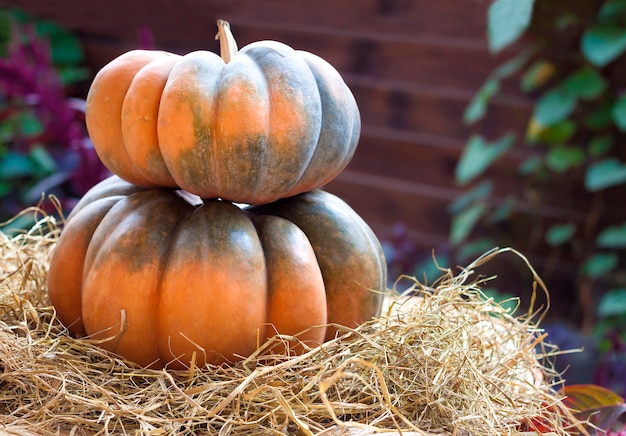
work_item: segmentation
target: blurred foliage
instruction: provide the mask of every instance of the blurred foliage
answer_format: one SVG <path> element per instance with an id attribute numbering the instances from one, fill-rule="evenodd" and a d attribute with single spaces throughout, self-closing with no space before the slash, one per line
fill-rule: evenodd
<path id="1" fill-rule="evenodd" d="M 40 203 L 43 193 L 57 195 L 65 209 L 69 209 L 84 192 L 107 174 L 97 157 L 87 134 L 84 122 L 84 99 L 69 96 L 69 87 L 88 78 L 88 72 L 82 65 L 84 58 L 78 39 L 70 33 L 54 23 L 34 19 L 17 10 L 4 9 L 0 11 L 0 223 L 14 216 L 27 207 Z M 29 214 L 10 224 L 11 228 L 21 228 L 30 226 L 32 218 Z"/>
<path id="2" fill-rule="evenodd" d="M 452 217 L 450 243 L 457 251 L 472 254 L 468 247 L 521 246 L 543 253 L 552 261 L 565 258 L 578 267 L 573 280 L 572 297 L 578 301 L 581 329 L 587 332 L 595 331 L 605 353 L 622 353 L 620 359 L 626 361 L 626 166 L 626 0 L 587 0 L 576 2 L 561 0 L 496 0 L 490 5 L 488 38 L 493 53 L 507 49 L 510 59 L 492 72 L 466 109 L 463 120 L 469 125 L 481 121 L 502 89 L 514 84 L 534 103 L 524 131 L 511 130 L 499 138 L 489 139 L 477 134 L 470 137 L 456 168 L 456 183 L 466 191 L 448 207 Z M 524 159 L 518 167 L 516 176 L 524 188 L 496 201 L 496 185 L 488 170 L 496 167 L 516 143 L 522 146 Z M 582 218 L 535 213 L 548 210 L 557 203 L 579 213 Z M 626 365 L 613 376 L 626 380 Z"/>

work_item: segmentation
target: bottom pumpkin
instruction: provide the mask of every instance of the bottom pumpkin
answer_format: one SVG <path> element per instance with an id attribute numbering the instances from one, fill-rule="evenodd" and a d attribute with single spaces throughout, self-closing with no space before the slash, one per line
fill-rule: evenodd
<path id="1" fill-rule="evenodd" d="M 355 327 L 380 313 L 386 281 L 386 263 L 380 243 L 368 225 L 341 199 L 327 192 L 317 190 L 262 206 L 241 208 L 229 202 L 218 200 L 204 200 L 171 191 L 141 189 L 113 176 L 92 188 L 70 214 L 52 255 L 48 279 L 49 296 L 59 318 L 72 334 L 97 339 L 101 346 L 143 366 L 183 369 L 193 362 L 201 366 L 235 361 L 253 353 L 259 344 L 278 333 L 315 345 L 334 337 L 336 330 L 332 325 Z"/>

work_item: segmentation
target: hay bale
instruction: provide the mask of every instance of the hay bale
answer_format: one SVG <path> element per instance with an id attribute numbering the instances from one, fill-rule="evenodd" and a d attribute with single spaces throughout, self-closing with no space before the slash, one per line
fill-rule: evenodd
<path id="1" fill-rule="evenodd" d="M 46 279 L 51 251 L 61 231 L 54 219 L 46 215 L 29 232 L 11 237 L 0 234 L 0 421 L 5 431 L 43 434 L 56 432 L 79 434 L 225 434 L 364 435 L 386 433 L 412 435 L 512 435 L 535 434 L 531 422 L 539 416 L 551 425 L 554 435 L 567 435 L 575 421 L 561 403 L 554 386 L 561 381 L 550 365 L 550 356 L 558 352 L 545 342 L 545 335 L 538 326 L 543 310 L 515 316 L 480 292 L 481 281 L 473 280 L 475 267 L 508 250 L 493 250 L 456 275 L 445 269 L 437 282 L 427 287 L 411 277 L 404 296 L 390 298 L 384 315 L 355 329 L 339 327 L 338 337 L 318 348 L 307 348 L 303 356 L 289 357 L 265 354 L 280 337 L 268 341 L 255 354 L 232 366 L 199 368 L 167 372 L 139 368 L 104 350 L 88 339 L 73 339 L 58 321 L 46 295 Z"/>

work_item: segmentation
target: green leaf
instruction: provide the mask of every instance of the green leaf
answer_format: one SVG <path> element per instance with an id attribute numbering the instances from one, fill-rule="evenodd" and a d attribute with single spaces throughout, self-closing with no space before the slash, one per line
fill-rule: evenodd
<path id="1" fill-rule="evenodd" d="M 574 167 L 579 166 L 584 162 L 585 157 L 583 152 L 580 148 L 561 146 L 556 146 L 549 150 L 546 156 L 546 164 L 549 168 L 558 173 L 562 173 Z"/>
<path id="2" fill-rule="evenodd" d="M 18 129 L 24 136 L 31 137 L 36 136 L 44 132 L 44 128 L 42 123 L 40 120 L 33 112 L 28 111 L 26 112 L 22 112 L 17 115 L 14 120 Z"/>
<path id="3" fill-rule="evenodd" d="M 626 410 L 626 406 L 623 398 L 606 388 L 595 385 L 579 385 L 574 384 L 565 386 L 562 391 L 564 395 L 563 403 L 574 415 L 580 422 L 587 421 L 590 423 L 585 425 L 595 433 L 595 429 L 609 430 L 615 422 Z"/>
<path id="4" fill-rule="evenodd" d="M 597 313 L 599 317 L 621 316 L 626 315 L 626 288 L 620 288 L 618 289 L 614 289 L 603 295 L 598 304 Z"/>
<path id="5" fill-rule="evenodd" d="M 56 33 L 55 33 L 50 36 L 52 57 L 53 61 L 56 65 L 79 65 L 84 59 L 83 51 L 77 38 L 75 38 L 72 34 L 61 31 Z"/>
<path id="6" fill-rule="evenodd" d="M 571 26 L 578 24 L 580 22 L 580 18 L 576 15 L 572 13 L 567 12 L 557 18 L 556 23 L 556 28 L 559 30 L 564 30 Z"/>
<path id="7" fill-rule="evenodd" d="M 614 138 L 610 135 L 605 135 L 603 136 L 598 136 L 593 138 L 589 144 L 589 152 L 591 156 L 598 157 L 603 155 L 609 152 L 612 147 L 614 143 Z"/>
<path id="8" fill-rule="evenodd" d="M 541 166 L 542 162 L 541 156 L 533 155 L 522 162 L 518 168 L 518 172 L 520 175 L 527 176 L 537 172 Z"/>
<path id="9" fill-rule="evenodd" d="M 607 128 L 613 124 L 613 119 L 612 114 L 613 106 L 609 104 L 603 104 L 588 115 L 584 117 L 583 121 L 585 126 L 591 129 L 596 130 L 601 130 Z"/>
<path id="10" fill-rule="evenodd" d="M 5 196 L 9 194 L 13 189 L 13 188 L 12 184 L 6 181 L 2 180 L 0 180 L 0 198 Z"/>
<path id="11" fill-rule="evenodd" d="M 626 95 L 621 95 L 615 102 L 612 109 L 612 118 L 616 125 L 622 132 L 626 132 Z"/>
<path id="12" fill-rule="evenodd" d="M 531 143 L 541 142 L 545 144 L 561 144 L 569 140 L 575 132 L 577 127 L 576 123 L 568 119 L 566 119 L 545 127 L 538 125 L 528 129 L 527 138 Z"/>
<path id="13" fill-rule="evenodd" d="M 611 24 L 597 23 L 585 31 L 581 40 L 581 49 L 583 54 L 587 60 L 596 66 L 603 67 L 607 65 L 620 56 L 626 49 L 626 29 L 621 28 Z"/>
<path id="14" fill-rule="evenodd" d="M 608 158 L 594 163 L 589 166 L 585 175 L 585 186 L 588 191 L 596 191 L 626 183 L 626 165 L 622 164 L 617 158 Z"/>
<path id="15" fill-rule="evenodd" d="M 57 165 L 52 157 L 45 148 L 41 146 L 38 146 L 33 148 L 29 154 L 30 159 L 32 160 L 39 175 L 43 176 L 51 174 L 57 171 Z"/>
<path id="16" fill-rule="evenodd" d="M 495 223 L 500 222 L 506 220 L 510 217 L 513 210 L 517 202 L 516 196 L 510 195 L 503 199 L 494 211 L 490 214 L 489 221 L 491 223 Z"/>
<path id="17" fill-rule="evenodd" d="M 451 227 L 450 242 L 456 246 L 466 239 L 474 228 L 478 221 L 484 214 L 487 208 L 485 203 L 477 203 L 453 217 L 451 223 Z"/>
<path id="18" fill-rule="evenodd" d="M 554 76 L 555 70 L 554 64 L 551 62 L 543 60 L 539 60 L 532 64 L 521 78 L 520 86 L 523 92 L 527 93 L 535 90 L 543 86 Z"/>
<path id="19" fill-rule="evenodd" d="M 626 223 L 619 226 L 614 226 L 608 227 L 602 230 L 598 235 L 596 239 L 596 242 L 599 247 L 606 248 L 626 248 Z"/>
<path id="20" fill-rule="evenodd" d="M 31 229 L 35 223 L 35 214 L 23 214 L 4 226 L 0 225 L 0 232 L 4 233 L 8 236 L 15 236 L 21 233 L 24 233 L 24 229 Z"/>
<path id="21" fill-rule="evenodd" d="M 599 12 L 598 17 L 603 21 L 608 21 L 617 23 L 621 22 L 623 23 L 626 16 L 626 0 L 615 0 L 611 1 L 608 1 L 603 4 Z"/>
<path id="22" fill-rule="evenodd" d="M 463 116 L 465 123 L 470 124 L 475 122 L 483 118 L 490 100 L 500 89 L 500 81 L 514 74 L 522 68 L 534 54 L 536 51 L 536 47 L 529 47 L 521 52 L 516 56 L 504 63 L 498 66 L 492 73 L 479 90 L 467 107 Z"/>
<path id="23" fill-rule="evenodd" d="M 462 118 L 466 124 L 471 124 L 483 118 L 486 112 L 486 109 L 491 99 L 500 89 L 500 81 L 494 78 L 489 78 L 483 85 L 467 107 Z"/>
<path id="24" fill-rule="evenodd" d="M 522 51 L 516 56 L 504 63 L 500 65 L 493 71 L 492 76 L 497 79 L 503 79 L 508 77 L 516 73 L 535 55 L 538 50 L 536 46 L 530 46 Z"/>
<path id="25" fill-rule="evenodd" d="M 488 12 L 488 34 L 489 44 L 491 51 L 497 52 L 514 42 L 523 34 L 530 24 L 533 10 L 534 0 L 495 0 L 490 6 Z"/>
<path id="26" fill-rule="evenodd" d="M 552 89 L 541 96 L 535 106 L 533 117 L 540 126 L 548 126 L 565 119 L 572 113 L 576 106 L 577 100 L 574 95 L 561 88 L 557 87 Z"/>
<path id="27" fill-rule="evenodd" d="M 500 81 L 514 74 L 522 68 L 538 50 L 532 46 L 527 48 L 511 59 L 497 67 L 481 87 L 466 108 L 463 117 L 465 123 L 470 124 L 475 122 L 483 118 L 490 100 L 501 89 Z"/>
<path id="28" fill-rule="evenodd" d="M 494 302 L 500 306 L 509 313 L 514 313 L 514 311 L 520 307 L 520 297 L 512 294 L 506 293 L 494 288 L 484 288 L 481 290 L 485 297 L 493 299 Z"/>
<path id="29" fill-rule="evenodd" d="M 7 52 L 7 47 L 11 37 L 11 33 L 12 21 L 11 15 L 8 11 L 4 10 L 0 10 L 0 56 L 4 57 Z"/>
<path id="30" fill-rule="evenodd" d="M 30 159 L 26 156 L 21 154 L 11 152 L 6 154 L 0 162 L 0 179 L 9 180 L 13 178 L 27 177 L 32 175 L 34 171 L 33 165 Z"/>
<path id="31" fill-rule="evenodd" d="M 472 260 L 494 248 L 497 245 L 493 239 L 487 238 L 480 238 L 471 242 L 467 242 L 460 246 L 457 252 L 456 259 L 460 262 L 464 263 Z"/>
<path id="32" fill-rule="evenodd" d="M 440 277 L 442 273 L 441 268 L 449 268 L 451 263 L 447 255 L 437 254 L 436 257 L 436 263 L 431 257 L 419 263 L 413 268 L 412 275 L 420 280 L 425 280 L 426 283 L 432 283 Z"/>
<path id="33" fill-rule="evenodd" d="M 457 214 L 468 207 L 472 204 L 478 201 L 484 201 L 490 196 L 493 190 L 493 185 L 489 180 L 485 180 L 472 189 L 457 197 L 448 207 L 449 212 L 453 214 Z"/>
<path id="34" fill-rule="evenodd" d="M 515 140 L 515 135 L 510 132 L 492 143 L 487 143 L 481 135 L 473 135 L 469 140 L 457 165 L 455 174 L 457 182 L 462 185 L 467 183 L 484 172 L 489 166 L 493 162 L 508 150 L 513 144 Z"/>
<path id="35" fill-rule="evenodd" d="M 597 279 L 606 275 L 612 271 L 617 267 L 619 260 L 618 255 L 613 252 L 606 253 L 602 252 L 598 252 L 593 255 L 582 264 L 581 271 L 588 277 Z"/>
<path id="36" fill-rule="evenodd" d="M 571 240 L 574 235 L 576 231 L 576 224 L 569 222 L 567 223 L 555 224 L 550 227 L 547 231 L 545 235 L 546 241 L 549 245 L 554 247 L 562 245 Z"/>
<path id="37" fill-rule="evenodd" d="M 565 92 L 577 98 L 588 100 L 596 98 L 604 92 L 608 85 L 607 81 L 604 78 L 596 69 L 589 67 L 583 67 L 571 75 L 563 82 L 562 86 Z"/>
<path id="38" fill-rule="evenodd" d="M 89 78 L 89 69 L 85 68 L 71 67 L 64 67 L 60 66 L 62 67 L 58 67 L 58 72 L 62 82 L 65 85 L 67 85 L 83 81 Z"/>

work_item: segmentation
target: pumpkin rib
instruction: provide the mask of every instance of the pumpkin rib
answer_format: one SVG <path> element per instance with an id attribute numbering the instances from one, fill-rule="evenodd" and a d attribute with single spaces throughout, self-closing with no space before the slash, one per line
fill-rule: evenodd
<path id="1" fill-rule="evenodd" d="M 168 237 L 168 241 L 166 253 L 163 257 L 162 262 L 163 267 L 161 269 L 157 286 L 157 292 L 159 296 L 157 306 L 157 313 L 161 313 L 165 310 L 162 297 L 163 293 L 163 279 L 168 267 L 174 246 L 179 234 L 184 227 L 186 222 L 190 219 L 193 212 L 183 217 L 183 218 L 172 230 Z M 162 342 L 157 340 L 157 348 L 160 363 L 168 364 L 172 364 L 173 361 L 177 361 L 177 357 L 170 359 L 173 353 L 170 347 L 164 348 Z M 157 337 L 161 337 L 163 328 L 159 317 L 157 325 Z M 191 204 L 184 196 L 179 198 L 195 209 L 199 206 Z M 168 358 L 164 360 L 164 356 L 168 356 Z M 172 365 L 176 368 L 176 362 Z"/>
<path id="2" fill-rule="evenodd" d="M 156 187 L 157 185 L 142 175 L 130 157 L 123 142 L 121 112 L 124 98 L 136 73 L 145 65 L 157 59 L 169 56 L 167 52 L 147 50 L 132 50 L 121 55 L 104 66 L 96 75 L 87 94 L 86 103 L 86 126 L 99 158 L 108 169 L 134 184 L 145 187 Z"/>
<path id="3" fill-rule="evenodd" d="M 384 295 L 380 291 L 386 289 L 387 272 L 382 247 L 365 221 L 342 200 L 337 196 L 321 190 L 316 190 L 254 208 L 253 213 L 275 215 L 287 219 L 304 231 L 314 250 L 324 279 L 328 305 L 328 323 L 354 327 L 380 312 Z M 333 339 L 336 328 L 327 328 L 326 340 Z M 369 316 L 364 316 L 362 309 L 370 309 Z M 345 229 L 350 229 L 348 234 Z"/>
<path id="4" fill-rule="evenodd" d="M 85 334 L 82 318 L 82 292 L 83 274 L 87 248 L 91 242 L 93 234 L 113 205 L 124 198 L 121 194 L 98 199 L 86 205 L 77 219 L 77 223 L 73 223 L 63 231 L 63 236 L 56 244 L 50 262 L 48 278 L 48 295 L 51 302 L 56 309 L 60 320 L 66 326 L 71 334 L 76 336 Z"/>
<path id="5" fill-rule="evenodd" d="M 177 185 L 163 159 L 159 144 L 157 132 L 157 124 L 159 108 L 163 91 L 172 69 L 180 58 L 177 54 L 152 61 L 141 68 L 135 75 L 124 98 L 121 111 L 122 123 L 122 136 L 127 153 L 137 169 L 145 178 L 162 187 L 175 188 Z"/>
<path id="6" fill-rule="evenodd" d="M 221 142 L 217 140 L 220 135 L 219 127 L 220 125 L 219 113 L 220 105 L 220 91 L 227 64 L 225 62 L 216 79 L 216 84 L 214 89 L 215 93 L 212 109 L 210 116 L 212 129 L 212 133 L 211 142 L 209 143 L 210 167 L 208 171 L 213 174 L 218 174 L 222 173 L 223 162 L 218 155 L 219 150 L 218 145 Z M 213 191 L 218 192 L 222 192 L 224 188 L 224 182 L 222 177 L 215 177 L 213 180 Z M 211 195 L 207 198 L 218 198 L 218 195 Z"/>
<path id="7" fill-rule="evenodd" d="M 322 104 L 321 112 L 322 126 L 313 155 L 299 179 L 295 189 L 290 190 L 285 196 L 287 197 L 309 191 L 324 185 L 333 179 L 345 168 L 352 158 L 357 146 L 360 133 L 360 119 L 358 107 L 353 95 L 337 71 L 323 59 L 309 52 L 299 50 L 295 51 L 307 64 L 315 80 Z"/>
<path id="8" fill-rule="evenodd" d="M 122 179 L 117 176 L 111 176 L 90 189 L 79 201 L 74 207 L 66 219 L 66 224 L 79 212 L 85 207 L 99 199 L 106 198 L 112 196 L 126 196 L 136 192 L 142 191 L 145 189 L 131 184 Z"/>
<path id="9" fill-rule="evenodd" d="M 265 175 L 264 179 L 263 195 L 258 198 L 247 198 L 243 202 L 254 204 L 269 203 L 283 197 L 285 193 L 293 189 L 313 156 L 321 129 L 321 102 L 316 81 L 308 65 L 291 47 L 277 41 L 264 41 L 249 44 L 240 50 L 237 56 L 246 56 L 252 59 L 262 72 L 268 87 L 270 118 L 268 135 L 269 159 L 262 168 L 256 167 L 256 171 L 263 171 Z"/>
<path id="10" fill-rule="evenodd" d="M 327 309 L 326 292 L 321 271 L 317 262 L 313 248 L 303 231 L 293 223 L 283 218 L 269 215 L 260 215 L 251 217 L 260 238 L 267 266 L 268 300 L 268 312 L 267 316 L 268 330 L 267 339 L 278 333 L 288 336 L 298 335 L 298 340 L 310 346 L 319 346 L 324 340 L 327 321 Z M 302 352 L 303 348 L 299 345 L 289 350 L 282 343 L 271 349 L 274 353 L 295 352 Z"/>
<path id="11" fill-rule="evenodd" d="M 181 355 L 189 362 L 194 351 L 206 353 L 197 357 L 197 361 L 219 364 L 232 360 L 234 356 L 251 354 L 257 347 L 257 330 L 263 338 L 267 303 L 266 269 L 261 244 L 253 224 L 244 212 L 230 203 L 214 200 L 206 203 L 192 212 L 186 226 L 178 232 L 161 284 L 161 302 L 159 336 L 160 349 L 171 353 L 165 361 L 175 358 L 171 366 L 180 367 L 178 359 Z M 237 273 L 236 281 L 231 276 L 236 269 Z M 199 240 L 200 228 L 205 238 Z M 179 247 L 184 248 L 184 253 L 179 252 Z"/>
<path id="12" fill-rule="evenodd" d="M 226 64 L 219 81 L 216 109 L 214 113 L 214 123 L 217 128 L 213 147 L 216 152 L 215 160 L 224 164 L 222 173 L 220 190 L 224 199 L 252 197 L 261 195 L 266 186 L 267 171 L 269 131 L 271 120 L 270 116 L 269 89 L 267 81 L 258 65 L 249 57 L 241 55 Z M 220 144 L 228 144 L 228 147 L 220 147 Z M 242 156 L 249 157 L 242 160 Z"/>
<path id="13" fill-rule="evenodd" d="M 216 167 L 217 163 L 213 155 L 215 129 L 214 114 L 215 96 L 213 92 L 224 65 L 219 56 L 207 51 L 196 51 L 187 54 L 173 67 L 163 92 L 159 109 L 157 125 L 157 135 L 164 161 L 174 179 L 180 188 L 205 198 L 218 198 L 221 184 Z M 202 71 L 207 81 L 201 83 L 198 71 Z"/>

